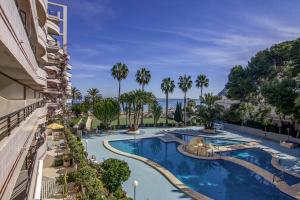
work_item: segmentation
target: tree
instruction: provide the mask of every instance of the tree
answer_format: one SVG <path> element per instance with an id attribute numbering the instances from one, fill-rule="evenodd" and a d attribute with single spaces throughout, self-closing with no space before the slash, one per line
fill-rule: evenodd
<path id="1" fill-rule="evenodd" d="M 196 105 L 196 101 L 193 99 L 188 99 L 187 102 L 187 113 L 189 116 L 193 115 L 194 111 L 195 113 Z"/>
<path id="2" fill-rule="evenodd" d="M 76 105 L 72 105 L 71 109 L 72 111 L 76 116 L 78 118 L 82 111 L 81 105 L 79 104 L 74 104 Z"/>
<path id="3" fill-rule="evenodd" d="M 254 84 L 253 79 L 249 76 L 248 75 L 248 71 L 241 66 L 239 65 L 232 68 L 228 78 L 228 81 L 226 85 L 227 93 L 227 95 L 230 99 L 239 100 L 242 102 L 246 101 L 247 96 L 252 93 L 256 91 L 256 88 Z"/>
<path id="4" fill-rule="evenodd" d="M 142 86 L 142 90 L 144 90 L 145 85 L 149 84 L 150 80 L 151 80 L 151 76 L 150 71 L 145 68 L 140 68 L 142 69 L 138 70 L 135 76 L 136 77 L 136 81 Z M 144 108 L 142 108 L 141 124 L 143 125 L 143 115 L 144 111 L 143 113 Z"/>
<path id="5" fill-rule="evenodd" d="M 126 105 L 127 108 L 128 106 L 128 111 L 129 121 L 131 128 L 131 130 L 137 130 L 139 126 L 140 118 L 141 120 L 142 111 L 142 107 L 146 104 L 151 104 L 155 102 L 156 100 L 155 96 L 150 92 L 146 92 L 140 89 L 139 90 L 135 90 L 127 93 L 122 94 L 122 98 L 124 98 L 124 101 Z M 133 120 L 132 117 L 132 112 L 133 114 Z"/>
<path id="6" fill-rule="evenodd" d="M 290 115 L 294 112 L 295 106 L 295 101 L 298 96 L 297 91 L 296 93 L 297 87 L 296 81 L 291 79 L 287 79 L 279 80 L 276 79 L 263 85 L 262 90 L 261 88 L 262 94 L 265 98 L 266 98 L 267 102 L 276 108 L 278 112 L 279 112 L 286 116 Z"/>
<path id="7" fill-rule="evenodd" d="M 87 91 L 90 97 L 91 97 L 92 103 L 92 108 L 94 109 L 96 101 L 96 100 L 101 98 L 101 94 L 100 96 L 99 91 L 97 88 L 89 88 L 91 89 L 87 89 L 89 90 Z"/>
<path id="8" fill-rule="evenodd" d="M 130 176 L 131 172 L 128 165 L 125 161 L 120 160 L 116 159 L 110 158 L 101 163 L 101 179 L 111 194 L 112 193 L 116 192 L 119 188 L 121 188 L 122 183 L 126 181 Z"/>
<path id="9" fill-rule="evenodd" d="M 96 104 L 93 111 L 94 116 L 102 122 L 103 126 L 107 129 L 109 129 L 110 125 L 111 125 L 112 121 L 116 120 L 118 116 L 120 111 L 119 102 L 111 98 L 106 98 L 108 99 L 104 99 L 96 103 Z"/>
<path id="10" fill-rule="evenodd" d="M 169 97 L 169 93 L 173 93 L 175 86 L 174 80 L 172 80 L 169 76 L 168 78 L 164 78 L 162 81 L 161 86 L 161 90 L 165 93 L 166 97 L 166 109 L 165 107 L 166 111 L 165 110 L 166 117 L 165 115 L 166 119 L 166 126 L 168 123 L 168 105 Z"/>
<path id="11" fill-rule="evenodd" d="M 183 75 L 185 76 L 180 76 L 179 79 L 178 85 L 180 89 L 181 89 L 184 94 L 184 124 L 186 127 L 186 94 L 189 89 L 191 89 L 192 85 L 193 81 L 192 83 L 191 76 Z"/>
<path id="12" fill-rule="evenodd" d="M 209 83 L 209 79 L 205 76 L 207 75 L 202 74 L 200 75 L 198 75 L 196 81 L 196 87 L 201 89 L 201 95 L 200 95 L 202 98 L 202 93 L 203 87 L 208 87 Z"/>
<path id="13" fill-rule="evenodd" d="M 158 121 L 161 116 L 162 112 L 162 107 L 156 102 L 150 105 L 150 111 L 151 111 L 154 122 L 154 126 L 156 126 Z"/>
<path id="14" fill-rule="evenodd" d="M 121 81 L 125 79 L 126 79 L 127 76 L 129 72 L 127 65 L 124 64 L 120 62 L 118 63 L 116 63 L 111 70 L 111 73 L 115 80 L 116 78 L 118 82 L 118 99 L 120 102 L 121 88 Z M 118 117 L 118 125 L 120 125 L 120 114 Z"/>
<path id="15" fill-rule="evenodd" d="M 240 113 L 241 113 L 242 121 L 242 125 L 246 124 L 249 119 L 253 119 L 254 106 L 250 103 L 241 103 L 239 107 Z"/>
<path id="16" fill-rule="evenodd" d="M 75 87 L 72 87 L 71 90 L 71 96 L 72 100 L 71 104 L 73 105 L 74 104 L 74 100 L 76 100 L 82 98 L 82 96 L 80 90 Z"/>
<path id="17" fill-rule="evenodd" d="M 174 116 L 174 120 L 178 123 L 182 122 L 183 117 L 182 114 L 182 107 L 181 103 L 179 103 L 177 102 L 175 111 Z"/>
<path id="18" fill-rule="evenodd" d="M 200 119 L 203 123 L 206 129 L 213 129 L 213 122 L 219 117 L 221 112 L 223 109 L 221 105 L 216 104 L 216 101 L 220 99 L 219 98 L 218 96 L 214 96 L 212 93 L 208 93 L 203 95 L 205 96 L 201 98 L 201 101 L 202 103 L 198 108 L 197 112 Z"/>

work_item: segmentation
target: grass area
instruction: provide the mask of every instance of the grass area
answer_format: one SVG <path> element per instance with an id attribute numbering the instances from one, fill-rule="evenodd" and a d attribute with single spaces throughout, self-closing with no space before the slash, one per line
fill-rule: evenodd
<path id="1" fill-rule="evenodd" d="M 99 120 L 95 118 L 92 121 L 92 128 L 95 129 L 100 125 L 100 120 Z M 153 118 L 152 117 L 150 118 L 144 118 L 144 124 L 154 124 Z M 121 117 L 120 120 L 120 125 L 126 125 L 126 119 L 125 117 Z M 158 122 L 159 123 L 165 123 L 165 118 L 160 118 Z M 168 123 L 173 124 L 175 124 L 175 121 L 171 119 L 170 120 L 169 118 Z M 116 120 L 112 122 L 112 125 L 117 125 L 117 120 Z M 129 123 L 129 120 L 127 120 L 127 123 Z"/>

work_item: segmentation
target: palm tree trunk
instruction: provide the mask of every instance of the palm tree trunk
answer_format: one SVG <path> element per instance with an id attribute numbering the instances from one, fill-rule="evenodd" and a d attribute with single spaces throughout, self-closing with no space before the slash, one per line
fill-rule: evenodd
<path id="1" fill-rule="evenodd" d="M 120 104 L 120 100 L 121 86 L 121 82 L 119 79 L 118 83 L 119 81 L 119 87 L 118 96 L 118 100 Z M 119 127 L 120 123 L 120 114 L 119 112 L 117 124 Z"/>
<path id="2" fill-rule="evenodd" d="M 186 126 L 186 91 L 184 94 L 184 126 Z"/>
<path id="3" fill-rule="evenodd" d="M 141 111 L 142 112 L 141 117 L 141 124 L 143 127 L 143 120 L 144 116 L 143 118 L 144 112 L 144 106 L 142 102 L 142 106 Z M 144 85 L 142 85 L 142 89 L 144 92 Z"/>
<path id="4" fill-rule="evenodd" d="M 93 110 L 94 112 L 94 107 L 95 99 L 93 95 L 92 100 L 92 104 Z"/>
<path id="5" fill-rule="evenodd" d="M 200 88 L 201 94 L 200 92 L 201 95 L 200 102 L 201 104 L 202 94 L 203 87 Z"/>
<path id="6" fill-rule="evenodd" d="M 168 126 L 168 91 L 166 94 L 166 117 L 165 115 L 166 119 L 166 126 Z"/>
<path id="7" fill-rule="evenodd" d="M 131 121 L 131 104 L 128 109 L 129 109 L 129 113 L 128 111 L 129 117 L 129 122 L 130 128 L 132 124 Z"/>

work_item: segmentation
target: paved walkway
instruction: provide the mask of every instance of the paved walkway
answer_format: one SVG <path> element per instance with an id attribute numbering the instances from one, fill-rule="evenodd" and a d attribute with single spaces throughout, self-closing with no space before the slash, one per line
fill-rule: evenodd
<path id="1" fill-rule="evenodd" d="M 134 136 L 125 134 L 121 131 L 116 131 L 109 135 L 89 135 L 84 137 L 88 140 L 88 148 L 89 155 L 95 155 L 98 162 L 111 157 L 124 160 L 128 163 L 132 173 L 130 179 L 124 183 L 124 188 L 130 197 L 133 197 L 132 180 L 138 180 L 140 184 L 137 190 L 137 199 L 147 199 L 151 200 L 160 199 L 191 199 L 175 187 L 162 175 L 154 169 L 146 164 L 136 160 L 115 154 L 106 149 L 102 144 L 104 140 L 123 139 L 133 139 Z M 241 140 L 251 142 L 256 141 L 260 142 L 259 146 L 270 152 L 277 154 L 279 158 L 284 159 L 282 163 L 285 167 L 290 169 L 293 162 L 297 165 L 297 162 L 300 162 L 300 153 L 299 149 L 287 149 L 274 142 L 256 137 L 235 132 L 224 131 L 223 133 L 208 136 Z M 166 130 L 175 130 L 171 129 L 147 128 L 149 129 L 141 129 L 141 134 L 135 137 L 137 138 L 146 137 L 151 137 L 159 134 L 159 131 Z M 199 130 L 199 128 L 194 127 L 188 129 L 191 131 Z M 289 163 L 291 165 L 285 165 L 285 163 Z"/>
<path id="2" fill-rule="evenodd" d="M 86 122 L 86 127 L 87 131 L 91 131 L 92 125 L 92 123 L 93 117 L 90 115 L 89 114 Z"/>

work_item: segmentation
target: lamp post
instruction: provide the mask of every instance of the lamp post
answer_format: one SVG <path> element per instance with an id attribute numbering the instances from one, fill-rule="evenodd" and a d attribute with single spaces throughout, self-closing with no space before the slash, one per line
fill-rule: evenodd
<path id="1" fill-rule="evenodd" d="M 136 188 L 138 187 L 139 183 L 137 180 L 134 180 L 132 183 L 132 184 L 134 188 L 134 200 L 136 200 Z"/>

